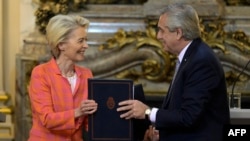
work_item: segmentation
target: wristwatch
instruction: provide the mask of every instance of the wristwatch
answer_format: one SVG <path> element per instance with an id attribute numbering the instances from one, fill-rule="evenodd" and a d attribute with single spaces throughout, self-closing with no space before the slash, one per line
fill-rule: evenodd
<path id="1" fill-rule="evenodd" d="M 149 117 L 151 113 L 151 108 L 147 108 L 145 111 L 145 118 L 150 119 Z"/>

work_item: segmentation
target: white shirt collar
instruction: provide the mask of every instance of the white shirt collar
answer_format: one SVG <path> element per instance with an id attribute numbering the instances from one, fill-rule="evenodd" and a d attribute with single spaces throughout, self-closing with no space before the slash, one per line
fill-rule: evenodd
<path id="1" fill-rule="evenodd" d="M 181 63 L 186 51 L 192 42 L 192 41 L 188 43 L 182 50 L 178 56 L 178 58 L 180 62 Z"/>

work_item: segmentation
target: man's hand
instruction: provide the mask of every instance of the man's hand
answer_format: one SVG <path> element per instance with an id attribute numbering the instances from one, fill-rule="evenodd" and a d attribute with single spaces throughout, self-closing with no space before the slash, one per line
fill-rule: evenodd
<path id="1" fill-rule="evenodd" d="M 156 130 L 152 125 L 150 126 L 149 127 L 146 131 L 144 135 L 144 137 L 143 141 L 159 141 L 159 134 L 158 130 Z"/>
<path id="2" fill-rule="evenodd" d="M 145 110 L 149 107 L 140 101 L 136 100 L 127 100 L 123 101 L 118 104 L 121 107 L 117 108 L 118 113 L 119 112 L 126 112 L 122 114 L 119 116 L 122 118 L 129 119 L 133 118 L 138 119 L 145 119 Z"/>

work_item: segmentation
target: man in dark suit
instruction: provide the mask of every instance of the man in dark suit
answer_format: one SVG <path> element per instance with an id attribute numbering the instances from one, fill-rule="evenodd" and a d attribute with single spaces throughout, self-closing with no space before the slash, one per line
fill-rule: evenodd
<path id="1" fill-rule="evenodd" d="M 159 141 L 223 141 L 223 127 L 225 124 L 229 124 L 230 119 L 225 78 L 223 69 L 218 58 L 210 47 L 200 39 L 201 34 L 198 15 L 196 11 L 191 6 L 183 4 L 172 4 L 167 6 L 161 14 L 158 23 L 158 30 L 157 37 L 162 43 L 165 51 L 169 52 L 177 56 L 180 66 L 170 86 L 161 108 L 152 108 L 137 100 L 127 100 L 119 103 L 120 107 L 116 111 L 128 111 L 122 114 L 121 113 L 121 118 L 129 119 L 133 118 L 140 119 L 148 118 L 159 132 Z"/>

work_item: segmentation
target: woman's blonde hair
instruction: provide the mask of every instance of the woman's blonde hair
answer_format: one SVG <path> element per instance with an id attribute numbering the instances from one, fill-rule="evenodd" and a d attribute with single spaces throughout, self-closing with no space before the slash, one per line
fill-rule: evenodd
<path id="1" fill-rule="evenodd" d="M 89 20 L 85 18 L 80 16 L 70 15 L 56 15 L 50 19 L 48 24 L 46 28 L 46 35 L 47 41 L 52 53 L 53 57 L 58 58 L 60 54 L 60 51 L 58 47 L 58 44 L 62 42 L 67 40 L 70 33 L 75 29 L 79 27 L 83 27 L 87 30 L 89 26 Z"/>

